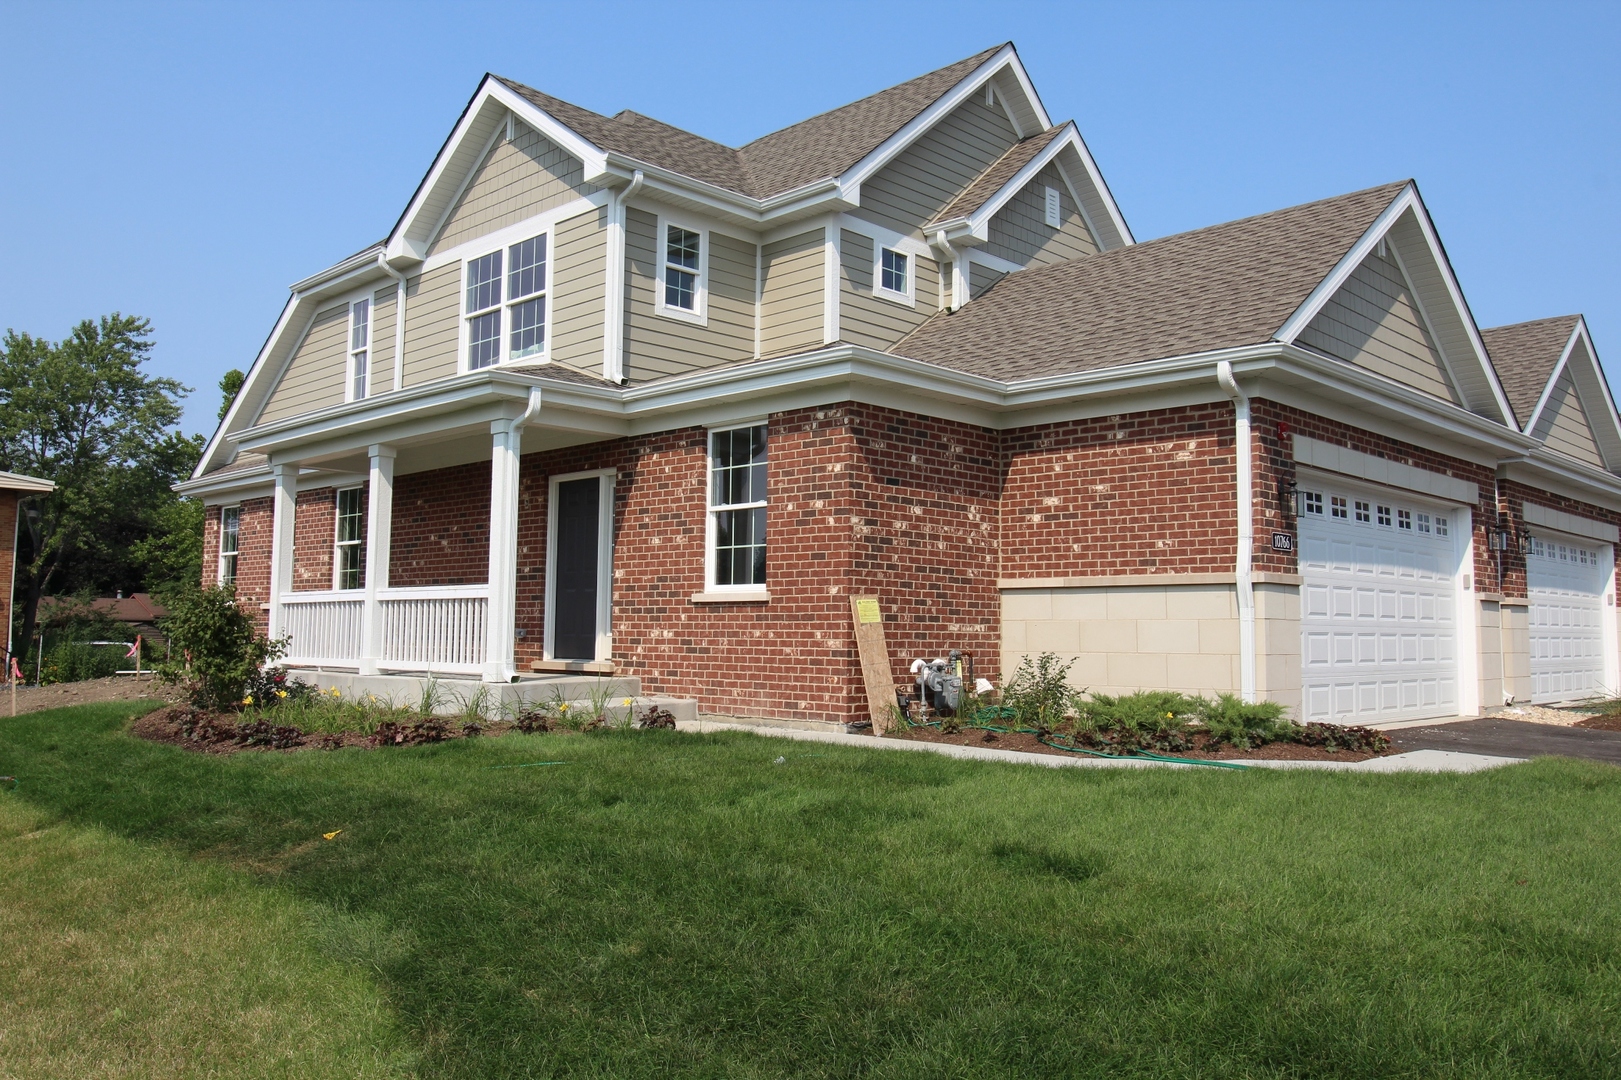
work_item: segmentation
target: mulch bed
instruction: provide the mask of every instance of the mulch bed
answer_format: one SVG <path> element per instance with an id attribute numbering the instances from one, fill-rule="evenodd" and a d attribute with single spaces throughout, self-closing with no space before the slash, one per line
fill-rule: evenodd
<path id="1" fill-rule="evenodd" d="M 1606 731 L 1621 731 L 1621 715 L 1612 713 L 1593 716 L 1576 722 L 1573 726 L 1583 728 Z"/>
<path id="2" fill-rule="evenodd" d="M 290 728 L 273 728 L 270 724 L 244 725 L 236 714 L 201 712 L 183 704 L 160 709 L 134 720 L 132 734 L 150 741 L 170 744 L 200 753 L 225 754 L 253 751 L 283 752 L 310 749 L 375 748 L 386 744 L 411 745 L 477 736 L 497 736 L 515 728 L 512 722 L 500 721 L 478 725 L 478 731 L 465 731 L 459 721 L 447 720 L 435 725 L 396 725 L 371 736 L 356 731 L 335 734 L 299 732 Z"/>
<path id="3" fill-rule="evenodd" d="M 1208 735 L 1194 734 L 1192 750 L 1166 752 L 1163 756 L 1241 761 L 1246 760 L 1361 761 L 1400 752 L 1393 748 L 1382 753 L 1337 751 L 1294 743 L 1276 742 L 1246 751 L 1224 744 L 1212 749 Z M 969 729 L 955 734 L 945 734 L 934 728 L 916 727 L 904 731 L 891 733 L 883 737 L 1054 755 L 1064 757 L 1089 757 L 1049 747 L 1032 734 L 999 733 Z"/>

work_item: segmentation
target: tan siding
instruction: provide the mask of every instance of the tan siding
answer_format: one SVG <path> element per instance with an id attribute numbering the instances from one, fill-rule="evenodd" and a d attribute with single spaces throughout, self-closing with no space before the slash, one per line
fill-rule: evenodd
<path id="1" fill-rule="evenodd" d="M 1298 338 L 1300 343 L 1366 368 L 1453 403 L 1462 402 L 1425 327 L 1408 286 L 1396 262 L 1375 252 L 1369 255 Z"/>
<path id="2" fill-rule="evenodd" d="M 1056 169 L 1050 164 L 1018 193 L 989 221 L 988 240 L 981 248 L 989 254 L 1026 266 L 1042 266 L 1097 254 L 1097 247 L 1083 219 Z M 1045 190 L 1048 186 L 1060 191 L 1061 228 L 1055 229 L 1045 223 Z"/>
<path id="3" fill-rule="evenodd" d="M 970 272 L 969 291 L 970 299 L 977 298 L 1007 275 L 1000 271 L 970 262 Z"/>
<path id="4" fill-rule="evenodd" d="M 550 355 L 552 360 L 583 371 L 600 374 L 602 367 L 602 338 L 605 302 L 606 209 L 596 209 L 559 223 L 553 233 L 555 245 L 550 317 L 552 321 Z"/>
<path id="5" fill-rule="evenodd" d="M 754 350 L 755 246 L 751 243 L 709 231 L 707 326 L 655 314 L 657 218 L 633 207 L 627 213 L 626 248 L 626 376 L 632 379 L 645 379 L 750 359 Z"/>
<path id="6" fill-rule="evenodd" d="M 583 164 L 533 130 L 519 124 L 514 142 L 498 141 L 483 160 L 431 248 L 430 255 L 484 235 L 599 190 L 583 180 Z"/>
<path id="7" fill-rule="evenodd" d="M 1550 448 L 1597 467 L 1604 468 L 1604 463 L 1570 374 L 1568 370 L 1562 373 L 1551 394 L 1534 433 Z"/>
<path id="8" fill-rule="evenodd" d="M 993 162 L 1002 156 L 1018 139 L 1002 107 L 985 106 L 983 96 L 976 94 L 861 186 L 861 207 L 854 213 L 904 233 L 918 234 L 921 225 L 931 220 Z"/>
<path id="9" fill-rule="evenodd" d="M 343 402 L 345 394 L 344 384 L 347 353 L 348 307 L 344 304 L 317 313 L 310 328 L 258 419 L 260 423 L 298 415 Z"/>
<path id="10" fill-rule="evenodd" d="M 404 382 L 408 387 L 457 374 L 460 313 L 462 263 L 456 261 L 408 280 Z"/>
<path id="11" fill-rule="evenodd" d="M 817 229 L 765 245 L 762 256 L 761 354 L 765 356 L 802 350 L 822 344 L 824 324 L 824 229 Z"/>
<path id="12" fill-rule="evenodd" d="M 370 362 L 370 393 L 374 395 L 393 390 L 393 358 L 395 342 L 395 311 L 397 300 L 397 287 L 391 283 L 387 287 L 377 290 L 373 296 L 372 331 Z"/>
<path id="13" fill-rule="evenodd" d="M 873 295 L 873 271 L 877 243 L 865 235 L 845 230 L 841 237 L 840 340 L 879 349 L 888 349 L 936 311 L 939 295 L 938 266 L 933 260 L 912 256 L 910 260 L 915 280 L 916 307 L 910 307 Z"/>

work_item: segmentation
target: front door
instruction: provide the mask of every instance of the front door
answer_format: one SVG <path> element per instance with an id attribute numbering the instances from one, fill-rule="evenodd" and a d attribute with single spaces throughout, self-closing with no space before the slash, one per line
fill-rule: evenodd
<path id="1" fill-rule="evenodd" d="M 547 613 L 551 631 L 550 651 L 552 659 L 590 661 L 598 659 L 601 602 L 603 477 L 594 475 L 582 478 L 558 480 L 555 484 L 553 532 L 552 611 Z"/>

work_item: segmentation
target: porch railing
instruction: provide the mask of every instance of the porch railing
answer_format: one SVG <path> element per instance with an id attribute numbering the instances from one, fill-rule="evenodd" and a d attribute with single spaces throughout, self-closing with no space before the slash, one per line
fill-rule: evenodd
<path id="1" fill-rule="evenodd" d="M 488 585 L 382 589 L 377 592 L 381 625 L 381 651 L 377 665 L 382 669 L 478 673 L 486 658 L 486 625 L 488 614 Z M 364 597 L 356 591 L 307 591 L 282 594 L 284 632 L 292 639 L 285 662 L 292 665 L 350 667 L 359 665 L 363 650 Z"/>

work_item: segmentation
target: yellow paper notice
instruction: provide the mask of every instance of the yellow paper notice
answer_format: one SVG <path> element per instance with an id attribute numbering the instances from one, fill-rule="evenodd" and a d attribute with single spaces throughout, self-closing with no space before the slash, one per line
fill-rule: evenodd
<path id="1" fill-rule="evenodd" d="M 857 609 L 858 621 L 863 624 L 881 622 L 881 615 L 877 598 L 857 598 Z"/>

